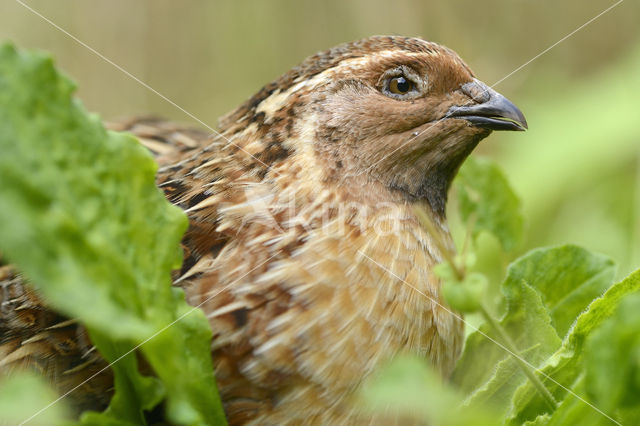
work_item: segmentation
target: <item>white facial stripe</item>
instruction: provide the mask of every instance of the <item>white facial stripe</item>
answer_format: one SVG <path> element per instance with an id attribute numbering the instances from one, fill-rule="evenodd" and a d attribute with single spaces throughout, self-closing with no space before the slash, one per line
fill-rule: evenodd
<path id="1" fill-rule="evenodd" d="M 299 82 L 283 92 L 277 91 L 272 94 L 258 105 L 256 111 L 257 113 L 264 112 L 266 117 L 270 117 L 277 111 L 287 104 L 289 96 L 304 87 L 313 85 L 317 76 L 312 79 Z"/>
<path id="2" fill-rule="evenodd" d="M 348 69 L 366 66 L 375 59 L 381 58 L 390 58 L 398 56 L 402 56 L 403 58 L 410 57 L 422 57 L 426 56 L 437 57 L 441 55 L 439 51 L 425 52 L 410 52 L 394 50 L 386 50 L 384 51 L 376 52 L 374 56 L 367 56 L 343 60 L 338 66 L 337 69 Z"/>

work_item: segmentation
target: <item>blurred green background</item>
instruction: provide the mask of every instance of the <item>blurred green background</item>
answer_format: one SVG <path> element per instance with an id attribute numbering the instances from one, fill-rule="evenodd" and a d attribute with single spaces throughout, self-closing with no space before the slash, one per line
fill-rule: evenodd
<path id="1" fill-rule="evenodd" d="M 616 2 L 609 0 L 565 0 L 417 1 L 343 0 L 320 1 L 282 0 L 176 1 L 160 0 L 130 1 L 32 0 L 24 2 L 214 128 L 217 118 L 308 55 L 340 43 L 376 34 L 418 35 L 454 48 L 486 83 L 492 85 Z M 495 88 L 516 103 L 526 114 L 531 129 L 524 134 L 498 133 L 482 144 L 479 151 L 500 163 L 522 200 L 527 221 L 525 242 L 518 252 L 537 246 L 572 242 L 611 256 L 620 264 L 619 277 L 640 266 L 640 109 L 636 103 L 640 91 L 640 3 L 627 0 L 500 83 Z M 111 119 L 130 114 L 153 113 L 189 123 L 192 119 L 16 2 L 3 0 L 0 9 L 0 40 L 10 39 L 21 46 L 51 51 L 60 67 L 79 84 L 78 95 L 89 109 Z"/>

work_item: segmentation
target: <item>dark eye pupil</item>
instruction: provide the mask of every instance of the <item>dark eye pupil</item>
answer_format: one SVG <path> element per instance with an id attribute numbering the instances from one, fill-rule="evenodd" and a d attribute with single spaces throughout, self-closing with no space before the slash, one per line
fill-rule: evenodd
<path id="1" fill-rule="evenodd" d="M 408 92 L 410 90 L 410 86 L 411 86 L 408 80 L 403 77 L 398 77 L 394 80 L 396 80 L 396 86 L 399 92 L 404 93 Z"/>
<path id="2" fill-rule="evenodd" d="M 409 80 L 403 76 L 399 76 L 392 78 L 389 82 L 388 90 L 392 93 L 398 95 L 403 95 L 411 91 L 413 87 L 413 83 Z"/>

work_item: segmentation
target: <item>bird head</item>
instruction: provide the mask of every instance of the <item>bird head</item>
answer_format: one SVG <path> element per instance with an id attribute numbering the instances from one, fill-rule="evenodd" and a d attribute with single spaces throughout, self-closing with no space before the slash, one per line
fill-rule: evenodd
<path id="1" fill-rule="evenodd" d="M 460 165 L 480 141 L 494 130 L 525 130 L 527 126 L 524 116 L 513 103 L 474 77 L 473 73 L 455 52 L 438 44 L 415 38 L 377 36 L 339 46 L 312 56 L 283 76 L 265 87 L 243 105 L 221 121 L 221 128 L 231 134 L 249 126 L 263 141 L 265 148 L 261 154 L 261 161 L 279 160 L 294 153 L 304 152 L 317 158 L 324 171 L 324 178 L 343 185 L 356 179 L 360 182 L 377 182 L 396 196 L 411 201 L 426 200 L 434 212 L 443 214 L 448 188 Z"/>

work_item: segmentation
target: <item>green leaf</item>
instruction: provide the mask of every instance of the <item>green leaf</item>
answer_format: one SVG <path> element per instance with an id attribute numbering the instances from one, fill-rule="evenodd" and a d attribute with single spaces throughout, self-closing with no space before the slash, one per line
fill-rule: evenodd
<path id="1" fill-rule="evenodd" d="M 442 280 L 441 285 L 442 294 L 448 306 L 459 312 L 466 313 L 472 313 L 481 310 L 483 297 L 488 287 L 488 279 L 482 274 L 474 272 L 466 275 L 462 282 L 458 282 Z"/>
<path id="2" fill-rule="evenodd" d="M 143 377 L 138 371 L 134 354 L 115 363 L 116 393 L 104 421 L 142 422 L 142 410 L 154 405 L 166 390 L 169 420 L 181 424 L 224 423 L 224 417 L 216 390 L 209 348 L 211 333 L 204 314 L 187 306 L 181 292 L 171 286 L 170 271 L 179 266 L 182 258 L 179 243 L 187 224 L 184 214 L 167 202 L 154 183 L 156 166 L 150 155 L 132 136 L 105 131 L 97 117 L 88 115 L 72 96 L 74 85 L 54 69 L 51 59 L 43 55 L 17 51 L 11 46 L 0 47 L 0 216 L 0 250 L 24 272 L 54 308 L 83 322 L 101 353 L 110 361 L 115 361 L 139 344 L 150 338 L 140 349 L 161 381 Z"/>
<path id="3" fill-rule="evenodd" d="M 503 173 L 497 165 L 486 159 L 471 156 L 462 166 L 455 182 L 458 193 L 458 197 L 461 215 L 464 221 L 473 223 L 472 234 L 476 236 L 483 231 L 488 231 L 496 236 L 505 250 L 509 251 L 516 247 L 522 239 L 524 219 L 522 215 L 520 201 L 511 187 Z"/>
<path id="4" fill-rule="evenodd" d="M 581 248 L 569 245 L 555 248 L 533 250 L 510 265 L 502 289 L 507 310 L 500 322 L 514 341 L 524 359 L 535 367 L 542 365 L 561 345 L 560 336 L 564 336 L 576 317 L 587 308 L 589 303 L 609 286 L 615 272 L 613 262 L 604 256 L 593 254 Z M 496 405 L 505 416 L 512 410 L 513 396 L 519 386 L 525 384 L 533 388 L 507 352 L 502 348 L 476 331 L 467 340 L 464 353 L 454 373 L 454 380 L 467 394 L 469 403 L 487 402 Z M 488 325 L 483 325 L 480 330 L 500 343 L 500 338 L 492 335 Z M 478 361 L 482 363 L 483 368 L 477 368 Z M 541 414 L 547 409 L 540 406 Z"/>
<path id="5" fill-rule="evenodd" d="M 523 426 L 547 426 L 550 420 L 550 416 L 548 414 L 544 414 L 539 416 L 534 420 L 532 421 L 528 421 L 524 423 L 523 422 Z"/>
<path id="6" fill-rule="evenodd" d="M 144 419 L 142 415 L 142 410 L 150 410 L 162 400 L 165 395 L 165 390 L 160 381 L 153 377 L 141 376 L 139 372 L 135 352 L 118 359 L 119 354 L 127 353 L 131 348 L 131 344 L 127 342 L 121 342 L 115 341 L 94 330 L 90 330 L 91 340 L 112 365 L 116 392 L 111 401 L 110 405 L 104 413 L 84 412 L 81 418 L 81 423 L 88 425 L 132 425 L 144 423 Z"/>
<path id="7" fill-rule="evenodd" d="M 607 417 L 600 415 L 587 403 L 574 395 L 585 395 L 584 384 L 584 379 L 581 375 L 573 386 L 573 390 L 574 394 L 569 394 L 559 403 L 557 408 L 551 415 L 547 414 L 537 418 L 537 423 L 531 423 L 534 424 L 552 426 L 577 425 L 594 426 L 608 426 L 614 424 Z M 524 424 L 530 424 L 529 421 Z"/>
<path id="8" fill-rule="evenodd" d="M 7 377 L 0 377 L 0 424 L 18 424 L 50 404 L 55 403 L 40 415 L 29 422 L 30 425 L 57 425 L 64 424 L 68 414 L 64 401 L 53 403 L 57 398 L 55 392 L 46 385 L 42 379 L 29 372 L 21 372 Z"/>
<path id="9" fill-rule="evenodd" d="M 599 426 L 609 426 L 615 424 L 613 420 L 602 414 L 597 411 L 603 409 L 600 405 L 584 398 L 587 392 L 584 373 L 581 373 L 571 389 L 573 393 L 567 393 L 566 397 L 558 404 L 557 409 L 551 414 L 546 413 L 537 417 L 535 420 L 522 423 L 525 425 L 531 426 L 535 425 L 556 426 L 574 425 Z M 614 420 L 624 425 L 634 425 L 639 424 L 640 418 L 640 407 L 635 406 L 635 410 L 633 407 L 625 407 L 619 410 Z M 633 396 L 637 397 L 637 393 L 629 396 Z"/>
<path id="10" fill-rule="evenodd" d="M 563 400 L 567 395 L 566 389 L 571 388 L 580 378 L 584 370 L 585 344 L 586 339 L 607 320 L 611 317 L 623 298 L 630 294 L 640 292 L 640 269 L 622 281 L 614 285 L 601 297 L 593 301 L 585 312 L 581 314 L 564 339 L 561 347 L 539 367 L 545 375 L 550 377 L 554 380 L 546 379 L 545 384 L 558 400 Z M 516 391 L 513 401 L 514 409 L 510 414 L 508 424 L 517 425 L 530 420 L 547 411 L 542 400 L 530 384 L 527 383 Z M 591 416 L 603 416 L 591 407 Z M 581 398 L 585 398 L 585 393 L 579 394 Z"/>
<path id="11" fill-rule="evenodd" d="M 585 360 L 587 392 L 596 406 L 605 411 L 612 412 L 619 408 L 625 413 L 635 408 L 636 413 L 640 408 L 640 332 L 640 294 L 635 294 L 627 297 L 621 302 L 616 314 L 590 335 L 585 346 Z M 633 419 L 626 418 L 623 424 L 640 424 L 640 416 Z"/>
<path id="12" fill-rule="evenodd" d="M 615 273 L 615 263 L 605 256 L 593 253 L 576 246 L 567 245 L 554 248 L 535 249 L 530 252 L 512 264 L 509 268 L 506 280 L 510 282 L 524 280 L 531 286 L 537 289 L 548 311 L 558 335 L 563 337 L 579 314 L 584 311 L 592 300 L 602 295 L 607 288 L 611 286 Z"/>
<path id="13" fill-rule="evenodd" d="M 511 398 L 516 388 L 527 381 L 526 376 L 519 368 L 516 361 L 504 347 L 499 344 L 502 340 L 485 324 L 468 337 L 463 355 L 454 371 L 453 380 L 467 396 L 467 404 L 474 406 L 489 404 L 504 417 L 511 407 Z M 519 350 L 522 358 L 535 367 L 541 363 L 560 346 L 561 341 L 551 324 L 551 320 L 536 290 L 527 284 L 525 280 L 506 280 L 502 288 L 507 305 L 506 312 L 499 323 L 509 335 Z"/>
<path id="14" fill-rule="evenodd" d="M 379 415 L 384 419 L 385 414 L 392 414 L 389 421 L 399 415 L 402 422 L 414 424 L 416 420 L 421 420 L 435 426 L 472 424 L 478 426 L 496 424 L 496 417 L 487 409 L 476 407 L 462 407 L 462 396 L 449 387 L 442 383 L 442 379 L 428 366 L 424 360 L 415 357 L 403 356 L 395 359 L 387 366 L 382 368 L 372 380 L 365 384 L 360 394 L 361 400 L 366 410 L 370 411 Z"/>

